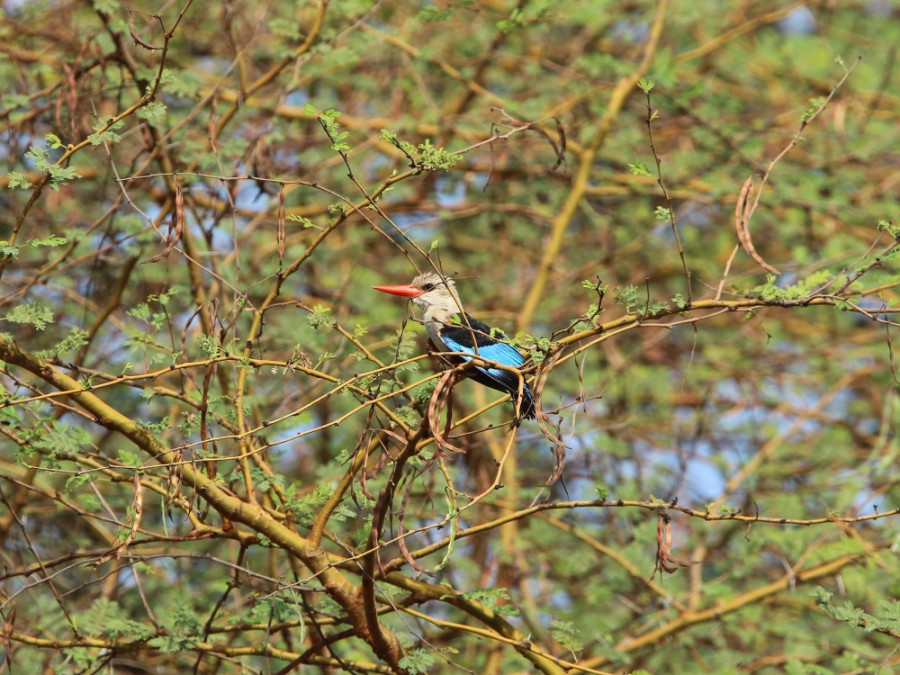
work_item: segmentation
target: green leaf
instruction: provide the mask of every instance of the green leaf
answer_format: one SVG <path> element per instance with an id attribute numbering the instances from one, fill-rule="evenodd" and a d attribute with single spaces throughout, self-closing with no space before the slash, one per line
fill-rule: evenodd
<path id="1" fill-rule="evenodd" d="M 89 333 L 77 327 L 70 330 L 66 337 L 51 348 L 37 351 L 36 356 L 43 359 L 58 357 L 65 353 L 74 351 L 78 349 L 88 342 Z"/>
<path id="2" fill-rule="evenodd" d="M 50 161 L 50 151 L 39 146 L 34 145 L 25 153 L 25 157 L 33 162 L 36 170 L 49 172 L 49 185 L 54 191 L 58 190 L 60 186 L 70 181 L 82 177 L 74 169 L 55 164 Z"/>
<path id="3" fill-rule="evenodd" d="M 150 125 L 158 125 L 165 119 L 167 112 L 167 108 L 165 104 L 157 101 L 151 101 L 139 109 L 136 114 L 138 118 L 146 120 Z"/>
<path id="4" fill-rule="evenodd" d="M 176 653 L 189 651 L 199 642 L 199 638 L 195 637 L 171 636 L 162 636 L 150 639 L 147 643 L 149 646 L 156 647 L 162 653 Z"/>
<path id="5" fill-rule="evenodd" d="M 633 310 L 637 307 L 640 302 L 639 289 L 635 286 L 632 285 L 621 288 L 614 289 L 614 295 L 616 304 L 622 305 L 628 313 L 633 313 Z"/>
<path id="6" fill-rule="evenodd" d="M 642 93 L 648 94 L 652 91 L 656 84 L 651 80 L 643 78 L 638 82 L 638 87 L 644 92 Z"/>
<path id="7" fill-rule="evenodd" d="M 420 424 L 421 420 L 420 414 L 414 409 L 409 406 L 401 406 L 395 410 L 396 416 L 409 427 L 414 428 Z M 415 398 L 423 402 L 427 402 L 428 398 L 420 399 L 420 397 L 428 388 L 421 386 L 414 389 L 412 393 Z"/>
<path id="8" fill-rule="evenodd" d="M 50 156 L 50 152 L 44 148 L 35 145 L 31 145 L 25 154 L 25 157 L 33 161 L 36 169 L 39 171 L 47 171 L 50 165 L 48 159 Z"/>
<path id="9" fill-rule="evenodd" d="M 638 162 L 630 163 L 628 164 L 630 172 L 634 175 L 647 176 L 651 176 L 650 172 L 646 165 L 642 162 Z"/>
<path id="10" fill-rule="evenodd" d="M 253 482 L 257 489 L 262 492 L 266 492 L 273 486 L 280 488 L 284 488 L 284 477 L 278 474 L 269 474 L 259 467 L 253 466 L 250 471 Z"/>
<path id="11" fill-rule="evenodd" d="M 145 625 L 130 619 L 123 608 L 116 602 L 101 596 L 95 600 L 89 609 L 76 615 L 76 624 L 80 631 L 90 635 L 105 636 L 115 639 L 122 637 L 132 640 L 142 640 L 154 634 L 156 630 L 150 625 Z"/>
<path id="12" fill-rule="evenodd" d="M 173 612 L 172 617 L 175 629 L 181 633 L 187 635 L 191 635 L 199 633 L 202 629 L 202 623 L 194 611 L 189 608 L 186 604 L 182 603 L 177 606 Z"/>
<path id="13" fill-rule="evenodd" d="M 518 8 L 514 8 L 510 13 L 509 18 L 497 21 L 496 25 L 499 31 L 504 34 L 512 31 L 525 25 L 525 20 L 522 10 Z"/>
<path id="14" fill-rule="evenodd" d="M 892 221 L 882 219 L 877 222 L 877 230 L 880 232 L 887 232 L 895 239 L 900 239 L 900 225 L 894 225 Z"/>
<path id="15" fill-rule="evenodd" d="M 426 139 L 425 141 L 417 146 L 414 151 L 409 153 L 415 158 L 417 167 L 426 170 L 446 170 L 451 168 L 461 159 L 460 155 L 452 154 L 444 148 L 437 148 L 432 144 L 430 139 Z"/>
<path id="16" fill-rule="evenodd" d="M 516 616 L 518 615 L 518 608 L 509 603 L 510 599 L 510 595 L 508 589 L 504 588 L 485 588 L 483 589 L 477 589 L 464 593 L 463 597 L 480 603 L 489 609 L 505 614 Z"/>
<path id="17" fill-rule="evenodd" d="M 553 638 L 565 649 L 576 655 L 583 649 L 583 643 L 579 636 L 579 631 L 571 621 L 553 620 L 551 623 Z"/>
<path id="18" fill-rule="evenodd" d="M 9 179 L 8 188 L 11 189 L 16 189 L 16 188 L 25 190 L 33 187 L 33 185 L 26 175 L 21 172 L 13 171 L 8 174 Z"/>
<path id="19" fill-rule="evenodd" d="M 269 20 L 267 24 L 270 31 L 279 36 L 286 37 L 292 40 L 298 40 L 300 37 L 300 31 L 298 23 L 294 20 L 290 20 L 280 17 L 276 17 Z"/>
<path id="20" fill-rule="evenodd" d="M 141 465 L 141 459 L 138 453 L 130 449 L 118 449 L 117 456 L 118 462 L 123 465 L 129 467 L 137 467 Z"/>
<path id="21" fill-rule="evenodd" d="M 817 110 L 825 103 L 826 97 L 817 97 L 810 99 L 810 105 L 801 117 L 802 121 L 806 122 L 815 115 Z"/>
<path id="22" fill-rule="evenodd" d="M 102 128 L 106 125 L 100 125 L 101 131 L 97 130 L 88 136 L 88 139 L 92 145 L 96 146 L 105 142 L 110 143 L 116 143 L 120 141 L 122 137 L 113 129 L 120 127 L 125 123 L 121 120 L 108 128 L 104 129 Z"/>
<path id="23" fill-rule="evenodd" d="M 52 164 L 47 169 L 49 176 L 49 185 L 54 191 L 58 191 L 60 187 L 73 180 L 81 178 L 81 174 L 77 173 L 73 168 Z"/>
<path id="24" fill-rule="evenodd" d="M 36 329 L 40 331 L 44 330 L 49 323 L 53 323 L 53 313 L 50 307 L 38 302 L 16 306 L 3 317 L 5 320 L 16 323 L 33 325 Z"/>
<path id="25" fill-rule="evenodd" d="M 205 357 L 209 359 L 213 359 L 219 356 L 220 352 L 220 344 L 218 338 L 200 334 L 197 339 L 202 352 Z"/>
<path id="26" fill-rule="evenodd" d="M 432 5 L 428 5 L 422 9 L 417 16 L 424 23 L 435 23 L 444 21 L 454 14 L 455 11 L 452 7 L 442 8 Z"/>
<path id="27" fill-rule="evenodd" d="M 29 240 L 26 245 L 34 247 L 57 247 L 65 244 L 69 241 L 64 237 L 53 234 L 40 239 Z"/>
<path id="28" fill-rule="evenodd" d="M 668 303 L 664 301 L 650 300 L 646 305 L 644 309 L 644 314 L 649 315 L 653 315 L 665 312 L 669 309 Z"/>
<path id="29" fill-rule="evenodd" d="M 321 231 L 323 229 L 315 225 L 311 219 L 307 217 L 294 214 L 288 214 L 285 220 L 300 223 L 304 229 L 314 228 Z"/>
<path id="30" fill-rule="evenodd" d="M 71 661 L 76 667 L 79 673 L 93 670 L 96 663 L 99 658 L 98 650 L 78 647 L 73 647 L 62 650 L 67 659 L 71 659 Z"/>
<path id="31" fill-rule="evenodd" d="M 324 326 L 329 328 L 334 326 L 336 321 L 331 315 L 331 308 L 320 305 L 312 306 L 312 311 L 307 315 L 306 319 L 310 326 L 317 329 Z"/>
<path id="32" fill-rule="evenodd" d="M 94 448 L 93 440 L 88 431 L 81 427 L 73 425 L 65 421 L 54 420 L 51 424 L 49 429 L 43 429 L 40 434 L 32 442 L 32 446 L 39 450 L 44 450 L 48 459 L 55 459 L 61 455 L 77 456 L 81 454 L 84 448 Z"/>
<path id="33" fill-rule="evenodd" d="M 399 667 L 406 670 L 411 675 L 426 675 L 435 663 L 435 658 L 430 652 L 423 649 L 416 649 L 411 651 L 398 662 Z"/>
<path id="34" fill-rule="evenodd" d="M 90 482 L 92 476 L 88 473 L 83 473 L 70 476 L 66 481 L 64 488 L 64 491 L 69 494 L 77 488 L 86 483 Z"/>
<path id="35" fill-rule="evenodd" d="M 196 98 L 202 89 L 204 82 L 201 76 L 196 72 L 192 70 L 176 68 L 166 68 L 166 74 L 170 76 L 164 86 L 166 92 L 178 97 L 189 98 L 191 99 Z"/>

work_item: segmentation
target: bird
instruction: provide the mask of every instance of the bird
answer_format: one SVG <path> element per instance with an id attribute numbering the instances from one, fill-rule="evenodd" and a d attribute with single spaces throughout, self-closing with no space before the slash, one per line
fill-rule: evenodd
<path id="1" fill-rule="evenodd" d="M 410 284 L 389 286 L 372 286 L 377 291 L 410 298 L 423 311 L 424 324 L 433 345 L 440 351 L 452 352 L 465 362 L 473 362 L 472 355 L 507 366 L 518 368 L 523 365 L 525 359 L 509 342 L 504 333 L 472 317 L 464 311 L 456 291 L 454 280 L 434 272 L 426 272 L 414 278 Z M 510 394 L 518 411 L 519 418 L 535 419 L 535 402 L 528 385 L 521 381 L 521 402 L 519 402 L 520 377 L 512 371 L 475 363 L 466 374 L 473 380 L 492 389 Z"/>

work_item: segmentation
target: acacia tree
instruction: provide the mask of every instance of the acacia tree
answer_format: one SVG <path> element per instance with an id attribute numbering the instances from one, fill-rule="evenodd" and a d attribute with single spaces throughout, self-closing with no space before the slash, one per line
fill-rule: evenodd
<path id="1" fill-rule="evenodd" d="M 752 3 L 446 2 L 176 3 L 39 0 L 4 10 L 1 110 L 4 143 L 0 445 L 0 609 L 5 668 L 11 672 L 285 672 L 318 666 L 324 672 L 628 673 L 640 669 L 727 672 L 888 672 L 897 661 L 898 381 L 893 346 L 898 294 L 896 42 L 898 9 L 871 3 Z M 468 312 L 504 329 L 528 359 L 524 374 L 540 402 L 539 420 L 515 425 L 510 402 L 427 351 L 415 312 L 369 288 L 435 269 L 454 276 Z"/>

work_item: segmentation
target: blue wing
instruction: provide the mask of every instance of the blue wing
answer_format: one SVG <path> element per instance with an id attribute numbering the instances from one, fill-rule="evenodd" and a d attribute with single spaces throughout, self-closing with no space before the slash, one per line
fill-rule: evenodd
<path id="1" fill-rule="evenodd" d="M 483 359 L 496 362 L 514 367 L 522 366 L 524 359 L 520 353 L 509 344 L 502 342 L 496 342 L 492 344 L 480 345 L 476 348 L 465 346 L 446 336 L 442 335 L 442 340 L 450 351 L 472 354 L 479 356 Z M 499 377 L 512 375 L 507 371 L 494 368 L 482 368 L 477 369 L 494 376 Z M 472 360 L 464 356 L 460 356 L 468 362 Z"/>
<path id="2" fill-rule="evenodd" d="M 524 363 L 524 359 L 518 351 L 508 343 L 496 340 L 493 336 L 498 335 L 502 340 L 506 336 L 501 332 L 491 330 L 486 324 L 466 315 L 464 323 L 443 326 L 439 332 L 441 340 L 449 351 L 480 356 L 483 359 L 518 368 Z M 475 365 L 470 375 L 471 379 L 491 388 L 511 394 L 515 402 L 518 398 L 520 379 L 516 374 L 502 369 L 479 366 Z M 520 414 L 527 418 L 534 418 L 535 413 L 533 397 L 527 384 L 522 383 L 523 398 L 520 408 Z M 472 358 L 461 355 L 462 360 L 470 362 Z"/>

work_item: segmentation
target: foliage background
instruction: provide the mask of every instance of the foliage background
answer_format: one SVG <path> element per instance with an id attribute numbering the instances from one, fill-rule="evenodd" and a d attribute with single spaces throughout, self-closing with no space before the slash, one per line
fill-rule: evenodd
<path id="1" fill-rule="evenodd" d="M 362 2 L 36 1 L 3 5 L 0 116 L 3 160 L 0 502 L 2 651 L 8 672 L 364 673 L 671 672 L 895 672 L 900 631 L 898 513 L 897 239 L 900 8 L 889 2 Z M 453 427 L 447 435 L 429 404 L 443 364 L 425 354 L 423 332 L 397 299 L 370 290 L 376 283 L 401 283 L 433 265 L 455 274 L 469 312 L 506 330 L 533 359 L 529 376 L 548 417 L 512 428 L 510 403 L 466 380 L 453 389 Z"/>

